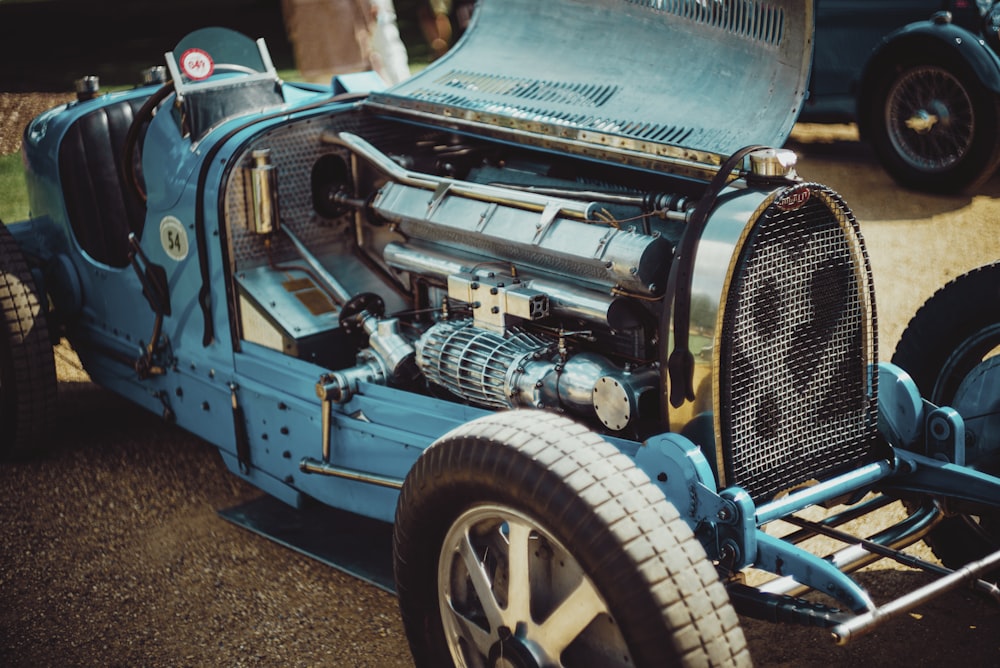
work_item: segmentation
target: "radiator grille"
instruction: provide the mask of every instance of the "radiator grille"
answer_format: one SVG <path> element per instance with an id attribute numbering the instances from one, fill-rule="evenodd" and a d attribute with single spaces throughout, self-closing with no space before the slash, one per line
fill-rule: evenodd
<path id="1" fill-rule="evenodd" d="M 875 365 L 874 295 L 869 265 L 856 220 L 836 194 L 819 186 L 797 186 L 787 197 L 777 197 L 758 219 L 736 256 L 724 306 L 719 369 L 719 425 L 727 485 L 740 485 L 757 501 L 769 499 L 780 492 L 812 479 L 820 480 L 874 458 L 877 377 L 869 376 L 869 365 Z M 808 192 L 808 200 L 794 208 L 782 204 L 803 200 Z"/>

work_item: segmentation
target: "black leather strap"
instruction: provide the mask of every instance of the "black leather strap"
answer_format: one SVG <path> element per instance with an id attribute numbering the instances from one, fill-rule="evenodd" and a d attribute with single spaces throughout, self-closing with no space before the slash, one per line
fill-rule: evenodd
<path id="1" fill-rule="evenodd" d="M 683 232 L 668 281 L 666 296 L 673 299 L 673 308 L 664 310 L 661 335 L 665 341 L 668 337 L 669 318 L 673 315 L 674 350 L 669 355 L 667 365 L 669 385 L 669 400 L 672 407 L 679 408 L 686 401 L 693 401 L 695 397 L 693 382 L 694 358 L 689 348 L 689 334 L 692 275 L 697 248 L 710 213 L 714 207 L 719 194 L 729 181 L 729 177 L 749 153 L 767 147 L 760 145 L 751 145 L 740 149 L 730 156 L 720 168 L 699 200 Z"/>

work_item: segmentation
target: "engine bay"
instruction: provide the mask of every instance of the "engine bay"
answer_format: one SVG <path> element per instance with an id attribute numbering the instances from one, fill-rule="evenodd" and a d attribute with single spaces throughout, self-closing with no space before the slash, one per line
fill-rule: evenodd
<path id="1" fill-rule="evenodd" d="M 293 122 L 250 143 L 229 176 L 225 199 L 234 303 L 238 304 L 239 337 L 328 368 L 339 401 L 349 401 L 361 381 L 388 384 L 489 408 L 537 407 L 567 412 L 606 432 L 638 439 L 660 425 L 660 322 L 668 271 L 698 183 L 605 164 L 357 112 L 341 114 L 326 122 L 315 119 Z"/>

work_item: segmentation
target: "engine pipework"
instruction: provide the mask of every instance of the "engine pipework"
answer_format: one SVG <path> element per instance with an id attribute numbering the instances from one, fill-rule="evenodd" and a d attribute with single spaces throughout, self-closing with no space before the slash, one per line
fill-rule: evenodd
<path id="1" fill-rule="evenodd" d="M 342 309 L 340 315 L 341 328 L 350 335 L 363 339 L 366 346 L 358 354 L 355 366 L 326 374 L 317 386 L 317 393 L 320 398 L 338 403 L 349 401 L 357 391 L 359 383 L 367 382 L 385 385 L 394 382 L 404 382 L 413 376 L 412 368 L 415 349 L 401 333 L 398 318 L 384 318 L 384 303 L 380 297 L 371 293 L 363 293 L 349 301 Z"/>
<path id="2" fill-rule="evenodd" d="M 553 340 L 521 331 L 504 335 L 477 327 L 469 320 L 440 322 L 430 328 L 416 343 L 416 364 L 427 380 L 472 403 L 493 408 L 533 407 L 560 410 L 582 417 L 599 420 L 611 431 L 623 431 L 639 420 L 642 394 L 658 389 L 658 371 L 652 366 L 635 370 L 619 368 L 605 357 L 594 353 L 567 354 L 564 340 Z"/>
<path id="3" fill-rule="evenodd" d="M 401 167 L 369 143 L 349 133 L 324 133 L 324 141 L 347 147 L 389 178 L 369 202 L 370 213 L 389 223 L 408 238 L 441 243 L 471 253 L 484 253 L 495 259 L 576 278 L 609 291 L 619 290 L 648 297 L 662 294 L 673 251 L 672 245 L 656 231 L 646 234 L 631 227 L 625 228 L 603 221 L 594 202 L 569 199 L 412 172 Z"/>
<path id="4" fill-rule="evenodd" d="M 549 314 L 560 318 L 575 318 L 615 330 L 636 326 L 638 322 L 635 306 L 628 299 L 574 286 L 568 283 L 546 278 L 529 277 L 520 272 L 514 274 L 510 264 L 484 258 L 477 260 L 470 256 L 461 257 L 430 245 L 412 242 L 407 244 L 391 243 L 386 245 L 382 254 L 386 264 L 395 269 L 447 283 L 451 277 L 462 276 L 489 279 L 491 274 L 498 274 L 547 297 Z"/>

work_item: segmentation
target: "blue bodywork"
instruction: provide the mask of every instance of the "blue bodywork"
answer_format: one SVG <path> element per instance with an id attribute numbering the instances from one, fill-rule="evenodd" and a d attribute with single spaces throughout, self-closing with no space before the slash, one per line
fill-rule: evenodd
<path id="1" fill-rule="evenodd" d="M 25 150 L 33 219 L 9 226 L 25 251 L 58 266 L 58 277 L 41 279 L 70 303 L 60 303 L 58 314 L 73 315 L 66 332 L 92 379 L 218 446 L 228 467 L 264 491 L 297 506 L 302 494 L 363 515 L 391 522 L 397 492 L 360 483 L 301 474 L 299 461 L 321 455 L 320 406 L 314 387 L 324 369 L 246 342 L 234 351 L 222 248 L 219 243 L 204 242 L 202 257 L 198 239 L 217 240 L 221 234 L 218 216 L 196 214 L 220 209 L 218 190 L 198 184 L 220 183 L 228 161 L 243 144 L 292 118 L 327 115 L 352 104 L 329 102 L 334 90 L 315 91 L 284 83 L 285 106 L 264 113 L 234 117 L 219 124 L 197 142 L 177 140 L 177 125 L 170 113 L 158 114 L 150 124 L 145 143 L 143 172 L 150 189 L 140 248 L 149 262 L 164 267 L 171 296 L 188 295 L 164 321 L 162 335 L 168 346 L 157 357 L 168 373 L 141 378 L 122 361 L 137 360 L 152 334 L 154 314 L 143 294 L 143 285 L 131 266 L 115 267 L 94 261 L 79 245 L 67 217 L 56 159 L 66 129 L 95 109 L 148 98 L 151 88 L 104 95 L 50 110 L 26 127 Z M 342 408 L 333 421 L 338 465 L 401 480 L 424 447 L 447 430 L 481 413 L 446 402 L 413 408 L 412 420 L 400 421 L 400 403 L 391 390 L 372 389 Z M 168 257 L 160 235 L 161 220 L 168 216 L 183 222 L 188 250 L 180 261 Z M 246 419 L 252 466 L 244 472 L 238 464 L 232 403 L 238 403 Z M 334 87 L 349 95 L 365 82 L 356 78 L 336 81 Z M 360 411 L 373 420 L 366 422 L 344 417 Z M 407 423 L 408 430 L 388 426 Z"/>
<path id="2" fill-rule="evenodd" d="M 224 189 L 249 145 L 294 123 L 304 127 L 353 112 L 378 82 L 371 74 L 336 78 L 328 88 L 273 81 L 279 94 L 270 105 L 227 114 L 198 131 L 187 132 L 173 107 L 174 92 L 150 121 L 142 145 L 142 173 L 146 188 L 145 214 L 134 233 L 137 243 L 128 257 L 111 254 L 102 262 L 79 240 L 64 193 L 68 188 L 59 158 L 76 124 L 98 112 L 139 107 L 159 89 L 149 86 L 74 102 L 43 113 L 26 127 L 24 147 L 32 218 L 9 225 L 44 291 L 52 296 L 51 320 L 65 334 L 93 380 L 217 446 L 230 471 L 296 508 L 308 498 L 381 521 L 392 521 L 403 480 L 423 451 L 450 430 L 489 413 L 490 409 L 370 380 L 359 379 L 344 402 L 323 394 L 331 367 L 302 355 L 290 355 L 242 336 L 236 329 L 240 298 L 231 275 L 234 262 Z M 767 501 L 756 501 L 738 485 L 723 486 L 704 444 L 671 430 L 638 435 L 609 433 L 605 436 L 656 482 L 725 573 L 735 573 L 752 565 L 829 594 L 856 614 L 874 610 L 866 591 L 834 563 L 766 533 L 763 526 L 810 506 L 835 502 L 854 504 L 871 492 L 941 496 L 995 505 L 1000 495 L 1000 479 L 964 466 L 963 422 L 957 413 L 924 403 L 903 370 L 884 363 L 878 368 L 883 455 L 864 465 Z M 923 509 L 886 542 L 916 541 L 934 521 L 936 510 Z M 918 26 L 905 29 L 898 37 L 950 39 L 956 26 Z M 962 52 L 995 64 L 976 42 Z M 214 81 L 238 85 L 244 75 L 221 73 Z M 748 188 L 751 212 L 766 197 Z M 742 214 L 732 194 L 719 208 Z M 933 440 L 925 436 L 928 422 L 937 425 Z"/>

